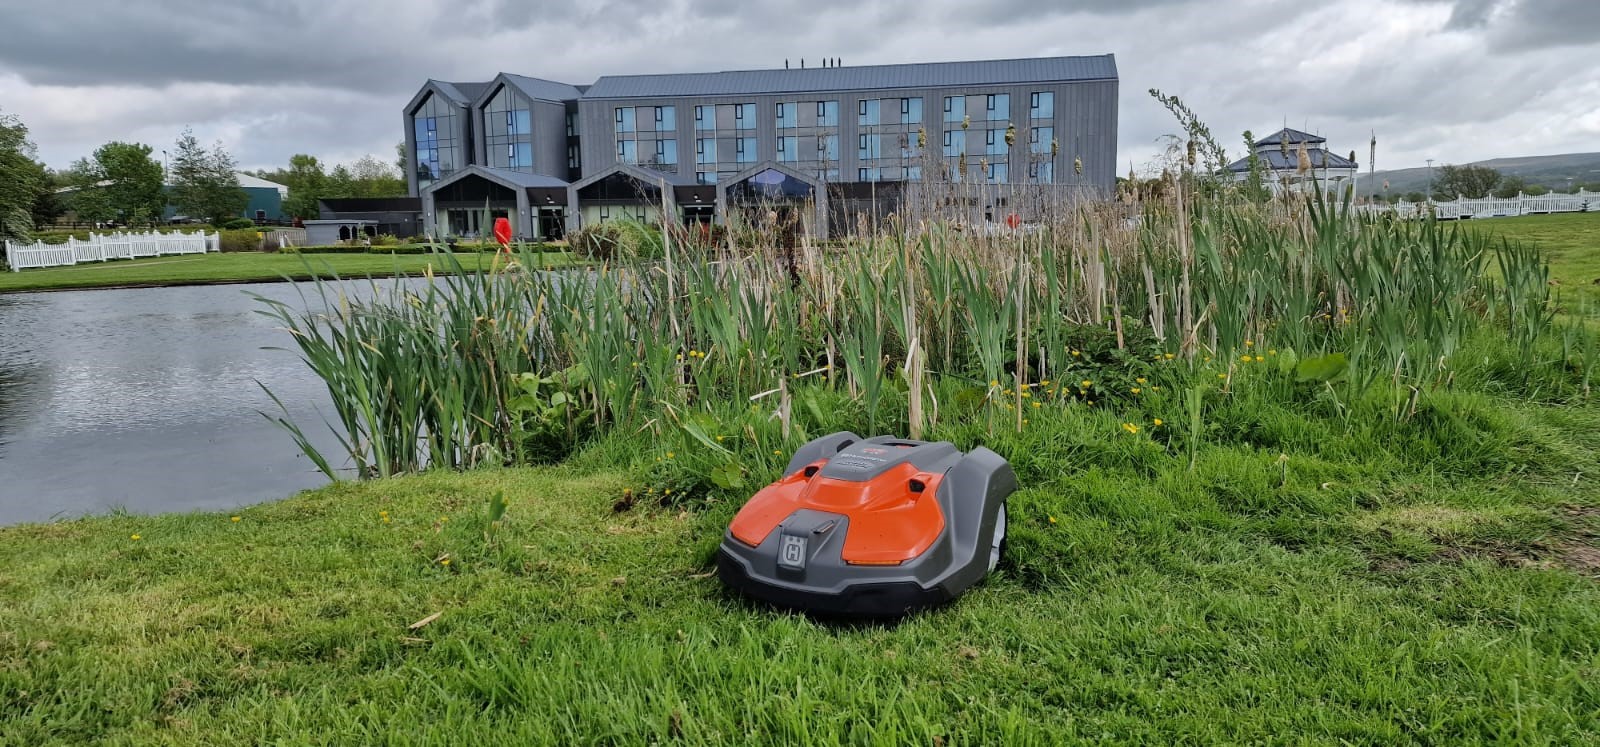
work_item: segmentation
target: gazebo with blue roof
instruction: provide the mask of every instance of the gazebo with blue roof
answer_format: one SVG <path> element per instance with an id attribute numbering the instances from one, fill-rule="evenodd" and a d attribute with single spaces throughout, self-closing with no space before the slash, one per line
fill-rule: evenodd
<path id="1" fill-rule="evenodd" d="M 1325 138 L 1286 127 L 1255 142 L 1255 156 L 1259 161 L 1266 185 L 1275 192 L 1288 191 L 1302 192 L 1312 190 L 1315 183 L 1324 192 L 1337 193 L 1353 184 L 1359 170 L 1359 164 L 1352 159 L 1327 151 Z M 1248 157 L 1228 165 L 1227 170 L 1237 182 L 1249 179 L 1250 161 Z M 1304 150 L 1308 169 L 1302 172 L 1300 154 Z"/>

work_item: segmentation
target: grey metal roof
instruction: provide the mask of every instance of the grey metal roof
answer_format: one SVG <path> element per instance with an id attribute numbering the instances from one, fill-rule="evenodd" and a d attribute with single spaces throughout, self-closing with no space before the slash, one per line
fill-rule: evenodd
<path id="1" fill-rule="evenodd" d="M 477 99 L 490 84 L 490 82 L 456 82 L 451 84 L 458 89 L 467 99 L 469 103 Z"/>
<path id="2" fill-rule="evenodd" d="M 504 78 L 523 93 L 531 98 L 555 102 L 562 102 L 579 98 L 581 94 L 577 88 L 568 84 L 542 79 L 507 73 L 500 73 Z"/>
<path id="3" fill-rule="evenodd" d="M 473 164 L 461 169 L 425 187 L 421 191 L 432 191 L 453 183 L 471 175 L 489 179 L 513 188 L 564 188 L 568 186 L 568 182 L 553 177 Z"/>
<path id="4" fill-rule="evenodd" d="M 1320 148 L 1308 148 L 1307 153 L 1313 169 L 1332 168 L 1338 169 L 1347 168 L 1358 168 L 1358 164 L 1350 159 L 1326 151 Z M 1287 156 L 1276 150 L 1257 153 L 1257 158 L 1261 160 L 1263 169 L 1277 171 L 1294 170 L 1298 168 L 1298 151 L 1291 151 Z M 1245 158 L 1234 162 L 1227 167 L 1231 172 L 1245 172 L 1249 170 L 1249 159 Z"/>
<path id="5" fill-rule="evenodd" d="M 1308 143 L 1323 143 L 1327 140 L 1319 136 L 1289 128 L 1285 128 L 1265 138 L 1257 141 L 1256 145 L 1277 145 L 1283 142 L 1293 145 L 1303 142 Z"/>
<path id="6" fill-rule="evenodd" d="M 771 94 L 795 92 L 917 88 L 1066 81 L 1113 80 L 1118 77 L 1113 54 L 1093 56 L 1058 57 L 819 68 L 802 68 L 601 77 L 582 94 L 584 99 Z"/>

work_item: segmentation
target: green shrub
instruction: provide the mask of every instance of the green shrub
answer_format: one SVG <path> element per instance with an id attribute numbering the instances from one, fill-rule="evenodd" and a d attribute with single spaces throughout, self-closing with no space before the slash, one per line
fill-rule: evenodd
<path id="1" fill-rule="evenodd" d="M 253 220 L 246 218 L 236 218 L 223 223 L 220 228 L 225 231 L 237 231 L 254 229 L 256 225 Z"/>
<path id="2" fill-rule="evenodd" d="M 370 239 L 370 243 L 373 247 L 386 246 L 396 246 L 402 243 L 398 237 L 392 234 L 385 233 L 376 235 Z"/>
<path id="3" fill-rule="evenodd" d="M 661 229 L 657 226 L 630 220 L 612 220 L 585 227 L 568 235 L 569 246 L 576 255 L 593 261 L 611 261 L 623 259 L 656 259 L 664 255 Z"/>
<path id="4" fill-rule="evenodd" d="M 255 230 L 221 230 L 220 235 L 220 251 L 227 252 L 258 251 L 261 246 L 261 238 Z"/>

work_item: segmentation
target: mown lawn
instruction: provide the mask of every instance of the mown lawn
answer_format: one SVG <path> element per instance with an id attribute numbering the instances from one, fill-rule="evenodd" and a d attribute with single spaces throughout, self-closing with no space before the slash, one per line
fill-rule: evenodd
<path id="1" fill-rule="evenodd" d="M 1600 209 L 1587 213 L 1569 213 L 1467 221 L 1462 225 L 1493 235 L 1537 244 L 1545 253 L 1550 262 L 1552 276 L 1557 294 L 1564 299 L 1580 299 L 1590 304 L 1600 300 L 1600 252 Z"/>
<path id="2" fill-rule="evenodd" d="M 1113 415 L 1077 407 L 1037 411 L 1023 434 L 984 438 L 978 425 L 952 431 L 959 444 L 985 441 L 1013 459 L 1024 487 L 1012 500 L 1012 552 L 997 574 L 952 606 L 890 626 L 840 626 L 767 610 L 730 597 L 711 573 L 710 556 L 738 500 L 684 509 L 649 503 L 615 512 L 624 488 L 640 492 L 657 446 L 619 437 L 597 443 L 563 467 L 431 474 L 325 489 L 230 514 L 106 517 L 0 529 L 0 744 L 244 744 L 650 744 L 1467 743 L 1576 744 L 1600 741 L 1599 433 L 1593 406 L 1549 407 L 1464 395 L 1450 406 L 1462 416 L 1341 432 L 1291 408 L 1271 408 L 1253 427 L 1201 450 L 1195 470 L 1151 433 L 1125 434 Z M 512 502 L 503 528 L 486 539 L 488 499 L 502 489 Z M 1304 435 L 1267 447 L 1268 433 Z"/>
<path id="3" fill-rule="evenodd" d="M 224 253 L 188 256 L 180 255 L 0 273 L 0 292 L 106 287 L 150 286 L 281 280 L 285 276 L 295 279 L 309 279 L 313 277 L 383 277 L 401 274 L 418 275 L 431 266 L 435 272 L 448 272 L 449 263 L 436 255 L 330 254 Z M 457 253 L 457 260 L 467 269 L 487 268 L 494 261 L 494 253 Z M 551 262 L 567 261 L 565 252 L 542 255 Z"/>

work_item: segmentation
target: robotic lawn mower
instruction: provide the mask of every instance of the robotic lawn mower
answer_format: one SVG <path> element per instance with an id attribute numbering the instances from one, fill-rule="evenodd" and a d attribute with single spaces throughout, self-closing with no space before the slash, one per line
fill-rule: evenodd
<path id="1" fill-rule="evenodd" d="M 948 442 L 921 442 L 885 436 L 865 438 L 843 431 L 814 440 L 801 448 L 791 459 L 782 479 L 756 493 L 733 519 L 718 552 L 718 573 L 723 582 L 747 595 L 778 606 L 826 616 L 895 617 L 955 599 L 997 566 L 1006 534 L 1006 498 L 1017 488 L 1014 473 L 1004 458 L 982 446 L 965 455 Z"/>

